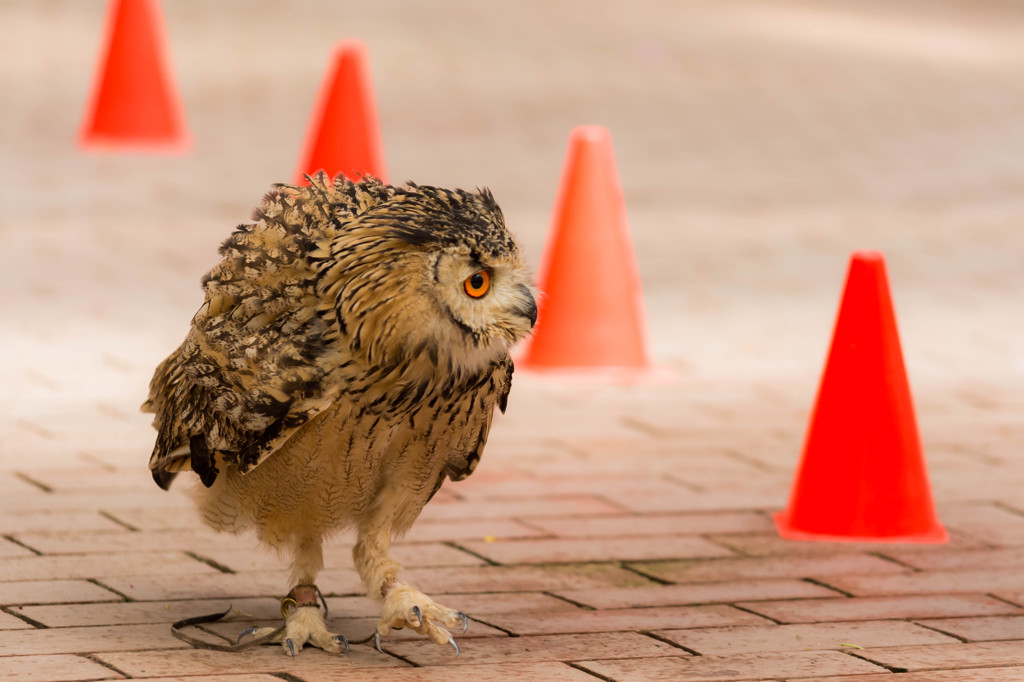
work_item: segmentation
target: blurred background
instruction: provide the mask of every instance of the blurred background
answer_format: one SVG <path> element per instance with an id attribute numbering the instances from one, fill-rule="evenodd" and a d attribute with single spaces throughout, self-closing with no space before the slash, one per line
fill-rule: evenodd
<path id="1" fill-rule="evenodd" d="M 719 405 L 784 403 L 794 461 L 830 336 L 850 250 L 873 247 L 886 253 L 909 373 L 926 433 L 950 411 L 1024 407 L 1024 7 L 1010 0 L 863 2 L 708 0 L 433 2 L 164 0 L 169 53 L 195 147 L 184 157 L 82 153 L 75 146 L 101 47 L 106 0 L 0 0 L 4 42 L 0 64 L 0 310 L 0 467 L 67 462 L 145 462 L 152 443 L 147 417 L 136 413 L 154 366 L 180 342 L 200 301 L 199 278 L 216 262 L 216 248 L 274 182 L 291 181 L 330 51 L 341 38 L 359 38 L 368 46 L 390 180 L 492 189 L 535 267 L 542 251 L 569 133 L 576 124 L 604 124 L 613 136 L 644 288 L 654 356 L 677 373 L 667 396 L 715 394 Z M 581 419 L 591 401 L 628 400 L 633 393 L 604 389 L 573 398 Z M 646 415 L 654 427 L 674 419 L 672 405 Z"/>

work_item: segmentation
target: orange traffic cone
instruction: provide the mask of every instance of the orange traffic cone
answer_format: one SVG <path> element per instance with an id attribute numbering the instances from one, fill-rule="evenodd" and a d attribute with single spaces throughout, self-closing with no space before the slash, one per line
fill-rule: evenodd
<path id="1" fill-rule="evenodd" d="M 517 361 L 517 366 L 534 371 L 563 370 L 608 373 L 627 379 L 642 378 L 652 370 L 648 345 L 642 289 L 626 215 L 626 210 L 609 130 L 599 126 L 579 126 L 572 131 L 548 239 L 537 282 L 541 293 L 538 320 L 532 337 Z"/>
<path id="2" fill-rule="evenodd" d="M 331 178 L 341 173 L 352 180 L 362 175 L 371 175 L 386 182 L 386 174 L 376 105 L 370 79 L 367 53 L 364 43 L 357 41 L 342 41 L 335 48 L 332 67 L 323 81 L 311 121 L 296 178 L 296 184 L 307 183 L 303 177 L 324 169 Z"/>
<path id="3" fill-rule="evenodd" d="M 879 252 L 863 251 L 852 253 L 846 284 L 827 361 L 805 443 L 801 465 L 794 482 L 788 508 L 774 516 L 777 529 L 781 537 L 800 540 L 938 543 L 947 542 L 948 536 L 936 517 L 899 341 L 883 256 Z"/>
<path id="4" fill-rule="evenodd" d="M 184 122 L 181 105 L 167 61 L 162 17 L 158 0 L 111 0 L 108 9 L 105 45 L 95 79 L 92 94 L 78 139 L 79 147 L 88 150 L 127 150 L 183 153 L 190 145 L 190 138 Z"/>

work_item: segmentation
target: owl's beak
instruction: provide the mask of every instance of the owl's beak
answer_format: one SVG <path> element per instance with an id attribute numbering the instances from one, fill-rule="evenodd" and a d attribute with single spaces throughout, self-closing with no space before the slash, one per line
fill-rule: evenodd
<path id="1" fill-rule="evenodd" d="M 518 288 L 521 294 L 521 300 L 514 310 L 515 313 L 530 320 L 531 330 L 536 322 L 538 310 L 535 300 L 529 288 L 523 284 L 519 284 Z"/>

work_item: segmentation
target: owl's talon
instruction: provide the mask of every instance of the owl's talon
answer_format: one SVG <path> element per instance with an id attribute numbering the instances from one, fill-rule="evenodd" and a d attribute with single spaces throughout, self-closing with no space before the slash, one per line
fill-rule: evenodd
<path id="1" fill-rule="evenodd" d="M 456 658 L 459 656 L 460 652 L 459 646 L 458 645 L 454 638 L 450 637 L 449 639 L 449 643 L 454 647 L 456 652 L 455 657 Z"/>
<path id="2" fill-rule="evenodd" d="M 347 639 L 344 635 L 339 634 L 334 636 L 334 640 L 339 643 L 344 645 L 346 655 L 350 655 L 350 647 L 349 643 Z"/>
<path id="3" fill-rule="evenodd" d="M 375 631 L 374 638 L 374 643 L 377 650 L 382 654 L 384 653 L 380 645 L 380 633 Z"/>
<path id="4" fill-rule="evenodd" d="M 467 615 L 461 612 L 456 612 L 456 615 L 462 620 L 463 626 L 462 631 L 464 635 L 468 630 L 469 621 Z"/>
<path id="5" fill-rule="evenodd" d="M 245 636 L 253 634 L 257 632 L 259 628 L 255 626 L 246 629 L 241 632 L 236 640 L 236 644 L 240 643 Z"/>
<path id="6" fill-rule="evenodd" d="M 296 658 L 296 652 L 294 643 L 291 638 L 286 638 L 285 643 L 292 658 Z"/>
<path id="7" fill-rule="evenodd" d="M 417 620 L 417 627 L 421 627 L 423 623 L 423 619 L 421 609 L 417 606 L 413 606 L 412 611 L 415 616 Z"/>

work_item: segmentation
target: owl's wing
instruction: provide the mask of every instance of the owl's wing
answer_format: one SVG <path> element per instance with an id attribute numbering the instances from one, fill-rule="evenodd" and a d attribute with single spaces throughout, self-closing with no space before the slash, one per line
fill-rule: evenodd
<path id="1" fill-rule="evenodd" d="M 481 377 L 478 385 L 465 393 L 463 399 L 452 412 L 451 421 L 466 420 L 457 431 L 456 441 L 453 445 L 445 472 L 450 480 L 457 481 L 465 479 L 474 471 L 480 460 L 493 420 L 495 407 L 505 413 L 514 368 L 512 360 L 506 356 L 495 365 L 490 373 L 485 374 Z"/>
<path id="2" fill-rule="evenodd" d="M 283 187 L 269 194 L 256 212 L 257 224 L 240 226 L 221 248 L 223 259 L 203 280 L 206 300 L 194 318 L 184 343 L 156 369 L 143 410 L 155 413 L 154 425 L 159 434 L 149 463 L 156 482 L 166 489 L 177 472 L 193 469 L 209 487 L 217 476 L 219 463 L 233 463 L 245 474 L 281 446 L 296 430 L 333 403 L 343 386 L 331 372 L 345 361 L 338 331 L 318 314 L 321 301 L 316 290 L 316 268 L 309 255 L 344 229 L 347 219 L 388 198 L 393 189 L 369 178 L 355 184 L 341 178 L 329 187 L 319 176 L 310 188 Z"/>
<path id="3" fill-rule="evenodd" d="M 213 316 L 209 301 L 200 312 L 185 342 L 158 368 L 152 382 L 150 397 L 143 408 L 156 413 L 154 424 L 159 433 L 149 465 L 157 482 L 166 487 L 176 472 L 193 469 L 208 487 L 216 477 L 219 463 L 234 463 L 244 474 L 283 444 L 298 428 L 330 405 L 340 390 L 327 368 L 324 324 L 317 316 L 304 321 L 308 308 L 301 305 L 272 320 L 264 319 L 268 312 L 255 312 L 242 301 Z"/>

